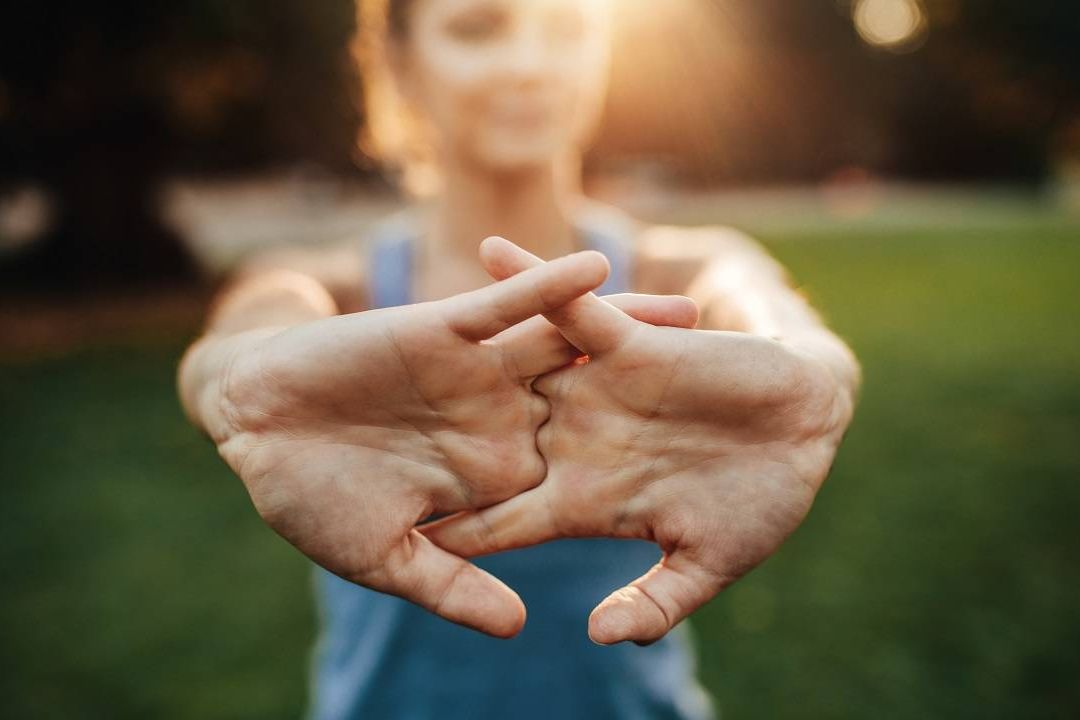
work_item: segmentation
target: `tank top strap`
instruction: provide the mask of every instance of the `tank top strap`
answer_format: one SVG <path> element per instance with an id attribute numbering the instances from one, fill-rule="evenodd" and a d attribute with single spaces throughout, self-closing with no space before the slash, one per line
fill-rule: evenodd
<path id="1" fill-rule="evenodd" d="M 405 211 L 381 221 L 375 228 L 369 248 L 368 270 L 371 308 L 376 309 L 406 305 L 412 302 L 414 248 L 418 240 L 415 220 Z M 577 218 L 577 230 L 583 248 L 599 251 L 606 256 L 611 267 L 610 275 L 596 293 L 602 295 L 630 292 L 632 286 L 633 262 L 633 239 L 638 229 L 637 222 L 614 208 L 591 204 Z"/>
<path id="2" fill-rule="evenodd" d="M 369 248 L 368 268 L 369 282 L 369 298 L 371 309 L 377 309 L 406 305 L 412 303 L 413 255 L 416 234 L 415 225 L 406 214 L 400 213 L 383 220 L 375 227 Z"/>
<path id="3" fill-rule="evenodd" d="M 605 283 L 596 291 L 598 295 L 603 295 L 630 292 L 632 288 L 633 266 L 633 242 L 638 230 L 637 222 L 629 216 L 613 208 L 591 203 L 579 216 L 577 222 L 579 235 L 585 248 L 598 251 L 606 256 L 611 267 L 611 271 Z"/>

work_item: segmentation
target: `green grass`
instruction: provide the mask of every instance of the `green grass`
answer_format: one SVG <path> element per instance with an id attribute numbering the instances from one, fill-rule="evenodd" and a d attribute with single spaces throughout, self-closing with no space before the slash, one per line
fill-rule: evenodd
<path id="1" fill-rule="evenodd" d="M 810 519 L 776 557 L 695 616 L 702 675 L 729 718 L 1070 718 L 1080 716 L 1080 365 L 1077 279 L 1080 268 L 1080 231 L 1036 215 L 997 231 L 817 230 L 764 237 L 859 355 L 867 381 L 856 421 Z M 3 430 L 0 451 L 0 715 L 15 718 L 261 718 L 298 716 L 304 704 L 306 665 L 314 625 L 307 564 L 257 520 L 241 488 L 202 439 L 185 425 L 175 404 L 171 375 L 181 346 L 104 346 L 71 356 L 0 367 Z"/>

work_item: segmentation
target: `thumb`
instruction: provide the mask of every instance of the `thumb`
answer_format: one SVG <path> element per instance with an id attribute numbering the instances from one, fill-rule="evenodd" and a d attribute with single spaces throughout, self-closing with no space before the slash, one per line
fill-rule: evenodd
<path id="1" fill-rule="evenodd" d="M 515 635 L 524 627 L 526 612 L 520 597 L 500 580 L 467 561 L 436 546 L 426 537 L 414 529 L 404 538 L 402 546 L 392 553 L 384 571 L 384 582 L 368 585 L 375 589 L 402 597 L 448 620 L 497 637 L 507 638 Z"/>
<path id="2" fill-rule="evenodd" d="M 496 505 L 474 512 L 466 512 L 423 525 L 418 530 L 440 547 L 456 555 L 471 557 L 534 545 L 561 537 L 548 498 L 552 483 L 543 483 L 535 488 L 522 493 Z"/>
<path id="3" fill-rule="evenodd" d="M 677 295 L 651 295 L 631 293 L 624 293 L 602 296 L 602 300 L 621 310 L 636 320 L 653 325 L 689 329 L 695 328 L 699 319 L 699 309 L 695 301 L 688 297 Z"/>
<path id="4" fill-rule="evenodd" d="M 685 552 L 676 551 L 666 556 L 645 575 L 611 594 L 596 607 L 590 615 L 588 630 L 590 638 L 595 642 L 606 645 L 628 640 L 641 644 L 648 644 L 660 639 L 685 618 L 716 595 L 733 580 L 721 576 L 690 559 Z"/>
<path id="5" fill-rule="evenodd" d="M 598 355 L 615 350 L 637 325 L 631 317 L 598 298 L 591 292 L 572 301 L 559 304 L 544 312 L 544 316 L 556 327 L 569 343 L 588 355 Z M 497 237 L 489 237 L 480 245 L 480 261 L 487 271 L 495 280 L 502 280 L 544 265 L 544 261 L 505 239 Z"/>
<path id="6" fill-rule="evenodd" d="M 502 349 L 521 378 L 532 378 L 563 368 L 583 353 L 568 342 L 560 331 L 543 317 L 537 316 L 504 331 L 494 339 L 494 344 Z M 631 294 L 606 295 L 603 300 L 637 320 L 653 325 L 693 329 L 698 321 L 698 309 L 693 300 L 680 296 L 662 296 Z"/>

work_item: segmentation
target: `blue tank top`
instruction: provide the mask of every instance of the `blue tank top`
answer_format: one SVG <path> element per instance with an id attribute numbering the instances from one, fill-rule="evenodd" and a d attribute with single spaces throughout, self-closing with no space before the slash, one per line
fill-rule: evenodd
<path id="1" fill-rule="evenodd" d="M 627 642 L 609 647 L 596 646 L 587 638 L 587 619 L 593 607 L 614 590 L 646 572 L 661 556 L 657 546 L 641 541 L 586 539 L 564 540 L 476 559 L 476 563 L 517 590 L 528 608 L 528 622 L 517 638 L 500 640 L 454 625 L 404 600 L 357 586 L 317 567 L 315 577 L 322 632 L 314 652 L 310 719 L 345 720 L 393 718 L 455 720 L 493 718 L 582 720 L 700 720 L 712 717 L 709 700 L 697 683 L 686 623 L 658 642 L 645 648 Z M 409 304 L 416 231 L 404 215 L 383 223 L 374 236 L 369 265 L 374 308 Z M 583 246 L 605 253 L 613 269 L 600 294 L 628 291 L 631 255 L 627 243 L 634 228 L 628 217 L 606 212 L 585 217 L 578 228 Z"/>

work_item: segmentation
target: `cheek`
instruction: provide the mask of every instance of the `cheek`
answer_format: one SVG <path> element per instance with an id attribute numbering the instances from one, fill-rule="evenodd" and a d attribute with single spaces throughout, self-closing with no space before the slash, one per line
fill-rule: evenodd
<path id="1" fill-rule="evenodd" d="M 597 121 L 608 91 L 609 67 L 610 56 L 607 44 L 599 41 L 582 45 L 576 52 L 570 53 L 556 61 L 556 73 L 568 118 L 575 131 L 588 130 Z"/>
<path id="2" fill-rule="evenodd" d="M 474 49 L 462 49 L 445 42 L 426 42 L 417 59 L 420 109 L 435 136 L 435 142 L 485 162 L 496 165 L 540 162 L 559 153 L 568 146 L 580 144 L 595 125 L 606 89 L 607 57 L 602 48 L 587 44 L 545 57 L 544 70 L 531 81 L 537 83 L 522 96 L 522 81 L 506 74 L 506 60 L 496 52 L 488 53 Z M 538 93 L 544 97 L 550 115 L 535 125 L 505 118 L 506 103 Z"/>
<path id="3" fill-rule="evenodd" d="M 426 73 L 420 100 L 422 112 L 438 136 L 444 140 L 455 141 L 470 133 L 470 128 L 474 129 L 482 115 L 483 101 L 482 85 L 472 77 L 437 69 Z"/>
<path id="4" fill-rule="evenodd" d="M 445 142 L 455 143 L 477 133 L 482 122 L 493 74 L 500 66 L 485 52 L 458 46 L 428 31 L 418 37 L 414 69 L 419 95 L 420 109 L 437 134 Z"/>

